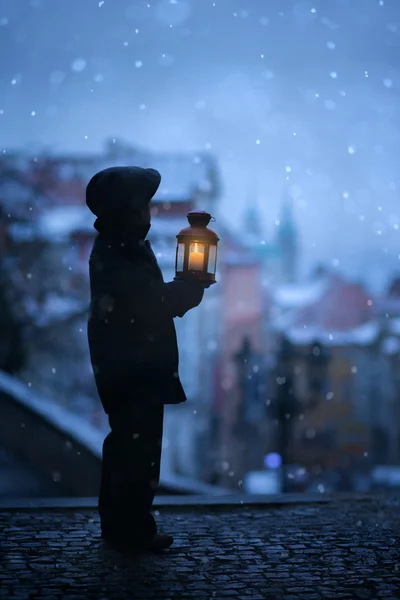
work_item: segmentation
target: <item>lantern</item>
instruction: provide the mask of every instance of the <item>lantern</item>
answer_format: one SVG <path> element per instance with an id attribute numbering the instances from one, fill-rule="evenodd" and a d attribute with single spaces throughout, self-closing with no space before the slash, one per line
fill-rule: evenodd
<path id="1" fill-rule="evenodd" d="M 191 211 L 187 216 L 190 226 L 180 231 L 177 235 L 177 243 L 175 271 L 177 276 L 186 272 L 195 272 L 200 281 L 213 283 L 215 280 L 217 257 L 217 248 L 219 239 L 215 232 L 207 228 L 208 225 L 212 218 L 210 214 L 204 211 Z"/>

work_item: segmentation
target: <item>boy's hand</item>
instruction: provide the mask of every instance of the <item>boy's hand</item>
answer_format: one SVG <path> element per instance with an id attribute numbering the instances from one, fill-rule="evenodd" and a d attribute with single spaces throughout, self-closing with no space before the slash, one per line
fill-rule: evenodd
<path id="1" fill-rule="evenodd" d="M 216 283 L 215 281 L 212 281 L 208 282 L 199 282 L 202 283 L 203 287 L 206 289 L 210 287 L 212 285 Z"/>
<path id="2" fill-rule="evenodd" d="M 195 282 L 199 284 L 206 289 L 208 288 L 216 282 L 212 281 L 202 281 L 198 279 L 196 272 L 192 271 L 189 271 L 175 276 L 174 280 L 177 281 L 181 280 L 182 281 Z"/>

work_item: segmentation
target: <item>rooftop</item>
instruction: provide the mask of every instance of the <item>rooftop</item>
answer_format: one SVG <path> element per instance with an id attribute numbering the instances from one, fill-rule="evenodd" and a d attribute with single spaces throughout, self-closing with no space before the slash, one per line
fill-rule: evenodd
<path id="1" fill-rule="evenodd" d="M 272 307 L 277 316 L 273 319 L 272 326 L 276 331 L 284 333 L 295 344 L 308 344 L 315 340 L 327 345 L 369 345 L 376 341 L 380 332 L 380 325 L 376 317 L 370 295 L 363 285 L 352 282 L 337 274 L 329 274 L 318 278 L 304 285 L 279 286 L 272 295 Z"/>
<path id="2" fill-rule="evenodd" d="M 16 153 L 1 159 L 1 166 L 8 176 L 5 182 L 8 197 L 19 197 L 24 187 L 34 185 L 36 190 L 41 190 L 49 200 L 58 203 L 84 202 L 86 184 L 97 171 L 113 166 L 129 166 L 134 165 L 146 168 L 151 167 L 158 169 L 163 177 L 154 200 L 165 202 L 178 202 L 192 199 L 196 193 L 214 198 L 218 195 L 219 185 L 217 171 L 217 164 L 213 156 L 208 152 L 168 153 L 155 153 L 134 147 L 122 142 L 107 145 L 104 151 L 96 154 L 55 155 L 44 152 L 35 160 L 28 156 Z"/>
<path id="3" fill-rule="evenodd" d="M 172 499 L 157 499 L 156 513 L 161 529 L 172 533 L 175 537 L 175 545 L 162 555 L 145 555 L 136 558 L 124 557 L 104 547 L 99 537 L 99 522 L 95 510 L 81 502 L 80 508 L 70 502 L 52 508 L 39 503 L 32 509 L 23 509 L 17 505 L 0 508 L 0 598 L 22 598 L 121 600 L 126 598 L 185 599 L 193 598 L 270 599 L 349 599 L 358 598 L 395 600 L 400 592 L 400 541 L 399 499 L 394 497 L 320 497 L 319 502 L 304 495 L 302 501 L 274 497 L 273 501 L 263 498 L 253 503 L 217 502 L 207 505 Z"/>

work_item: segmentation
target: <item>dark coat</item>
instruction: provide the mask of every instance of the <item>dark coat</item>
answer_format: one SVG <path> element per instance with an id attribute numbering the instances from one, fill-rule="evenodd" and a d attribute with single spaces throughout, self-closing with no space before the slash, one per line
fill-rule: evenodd
<path id="1" fill-rule="evenodd" d="M 114 178 L 112 199 L 105 194 L 103 202 L 112 202 L 112 210 L 97 209 L 99 216 L 95 225 L 99 232 L 94 244 L 90 259 L 91 306 L 88 327 L 90 353 L 98 391 L 105 410 L 109 413 L 124 403 L 152 403 L 173 404 L 185 401 L 186 397 L 178 375 L 179 360 L 176 333 L 173 319 L 184 315 L 190 309 L 200 304 L 204 291 L 203 286 L 195 280 L 176 280 L 164 284 L 162 274 L 149 242 L 143 240 L 150 226 L 138 228 L 133 225 L 124 204 L 125 216 L 130 226 L 122 226 L 118 206 L 118 178 Z M 130 197 L 132 210 L 143 207 L 143 200 L 150 201 L 153 190 L 144 193 L 142 188 L 135 186 L 135 179 L 142 177 L 141 170 L 136 170 L 133 178 Z M 101 196 L 101 188 L 96 190 Z"/>

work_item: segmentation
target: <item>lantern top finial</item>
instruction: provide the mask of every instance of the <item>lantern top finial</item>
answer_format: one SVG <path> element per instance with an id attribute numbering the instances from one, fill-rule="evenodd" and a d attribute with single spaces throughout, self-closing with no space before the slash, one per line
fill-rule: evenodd
<path id="1" fill-rule="evenodd" d="M 196 210 L 198 211 L 193 211 L 189 212 L 187 216 L 189 223 L 192 227 L 207 227 L 213 217 L 207 212 L 200 210 Z"/>
<path id="2" fill-rule="evenodd" d="M 196 241 L 201 241 L 210 244 L 216 244 L 219 240 L 219 239 L 216 233 L 207 227 L 211 220 L 215 220 L 208 212 L 199 210 L 188 212 L 187 217 L 190 226 L 183 229 L 177 234 L 178 240 L 189 239 L 193 238 Z"/>

